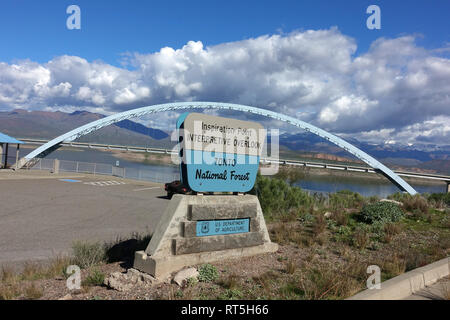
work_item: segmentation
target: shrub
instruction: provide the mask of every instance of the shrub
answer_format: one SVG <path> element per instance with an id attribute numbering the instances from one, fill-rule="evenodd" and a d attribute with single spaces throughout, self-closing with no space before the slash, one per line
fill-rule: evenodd
<path id="1" fill-rule="evenodd" d="M 311 197 L 299 187 L 291 186 L 282 179 L 264 177 L 258 174 L 254 189 L 251 191 L 258 196 L 263 212 L 266 216 L 283 215 L 293 209 L 298 209 L 311 206 L 313 202 Z"/>
<path id="2" fill-rule="evenodd" d="M 210 264 L 204 264 L 199 268 L 198 273 L 199 271 L 198 279 L 199 281 L 204 282 L 212 282 L 217 280 L 219 276 L 218 271 L 216 267 Z"/>
<path id="3" fill-rule="evenodd" d="M 297 182 L 304 179 L 307 175 L 308 174 L 306 168 L 300 167 L 282 167 L 275 176 L 275 178 L 283 180 L 287 182 L 291 185 L 292 185 Z"/>
<path id="4" fill-rule="evenodd" d="M 361 221 L 371 224 L 375 222 L 382 222 L 382 223 L 399 221 L 403 216 L 403 211 L 399 207 L 399 206 L 393 203 L 389 202 L 379 202 L 371 204 L 367 204 L 363 206 L 360 216 Z"/>
<path id="5" fill-rule="evenodd" d="M 347 226 L 341 226 L 337 228 L 334 235 L 334 238 L 336 242 L 341 242 L 349 244 L 353 243 L 352 242 L 352 231 L 351 227 Z"/>
<path id="6" fill-rule="evenodd" d="M 412 196 L 404 197 L 403 201 L 403 206 L 406 211 L 415 213 L 421 215 L 428 215 L 429 206 L 427 200 L 423 197 L 419 195 L 416 195 Z"/>
<path id="7" fill-rule="evenodd" d="M 105 278 L 105 274 L 99 270 L 97 269 L 92 269 L 89 274 L 83 282 L 83 285 L 92 286 L 102 286 Z"/>
<path id="8" fill-rule="evenodd" d="M 106 260 L 105 246 L 97 242 L 95 243 L 90 243 L 77 241 L 72 245 L 73 253 L 73 264 L 77 265 L 81 268 L 87 268 L 98 264 Z"/>
<path id="9" fill-rule="evenodd" d="M 428 200 L 433 202 L 439 206 L 440 208 L 441 206 L 441 204 L 445 204 L 446 206 L 450 206 L 450 193 L 434 193 L 430 195 L 429 194 Z"/>
<path id="10" fill-rule="evenodd" d="M 335 211 L 343 209 L 354 208 L 358 208 L 362 205 L 364 201 L 364 197 L 359 194 L 360 193 L 353 192 L 349 190 L 341 190 L 337 192 L 330 194 L 329 199 L 330 207 Z"/>

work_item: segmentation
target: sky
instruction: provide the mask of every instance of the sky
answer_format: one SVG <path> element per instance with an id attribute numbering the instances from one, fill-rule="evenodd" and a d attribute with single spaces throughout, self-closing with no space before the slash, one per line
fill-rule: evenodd
<path id="1" fill-rule="evenodd" d="M 139 0 L 91 1 L 72 0 L 39 1 L 3 0 L 0 5 L 0 111 L 20 109 L 73 112 L 81 109 L 108 114 L 153 104 L 178 101 L 216 101 L 237 103 L 261 107 L 293 116 L 345 137 L 351 136 L 364 141 L 377 143 L 392 142 L 415 144 L 428 143 L 449 146 L 450 128 L 450 0 L 410 1 L 321 0 L 237 1 L 147 1 Z M 175 127 L 176 113 L 166 113 L 139 120 L 145 124 L 169 131 Z M 365 11 L 371 4 L 380 7 L 381 29 L 368 29 L 366 22 L 371 15 Z M 80 29 L 68 29 L 66 23 L 72 14 L 65 11 L 71 4 L 80 7 Z M 266 121 L 265 126 L 280 126 L 277 122 Z"/>

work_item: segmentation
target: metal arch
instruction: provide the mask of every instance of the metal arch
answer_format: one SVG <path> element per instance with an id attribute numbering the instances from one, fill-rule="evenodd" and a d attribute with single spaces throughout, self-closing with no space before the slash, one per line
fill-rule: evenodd
<path id="1" fill-rule="evenodd" d="M 223 109 L 247 112 L 268 117 L 285 122 L 317 135 L 333 143 L 361 160 L 384 175 L 402 190 L 407 192 L 412 195 L 417 193 L 411 186 L 397 175 L 391 170 L 371 156 L 340 138 L 319 128 L 305 122 L 289 116 L 263 109 L 254 107 L 235 104 L 215 102 L 178 102 L 142 107 L 112 115 L 92 122 L 79 127 L 56 138 L 41 146 L 22 158 L 19 164 L 19 169 L 29 161 L 51 148 L 53 148 L 63 142 L 69 142 L 89 133 L 104 127 L 123 120 L 137 117 L 158 112 L 172 111 L 188 109 Z"/>

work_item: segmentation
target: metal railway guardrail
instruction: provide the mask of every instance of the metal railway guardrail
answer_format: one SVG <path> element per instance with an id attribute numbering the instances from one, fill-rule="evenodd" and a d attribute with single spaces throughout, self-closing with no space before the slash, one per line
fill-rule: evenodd
<path id="1" fill-rule="evenodd" d="M 337 164 L 318 162 L 287 159 L 281 159 L 261 158 L 261 164 L 269 164 L 273 163 L 281 165 L 289 165 L 336 170 L 357 172 L 378 173 L 374 168 L 364 166 Z M 136 152 L 141 152 L 165 154 L 176 154 L 177 152 L 168 149 L 149 147 L 127 146 L 95 143 L 79 142 L 75 142 L 62 142 L 60 146 L 83 148 L 109 150 L 118 150 Z M 419 173 L 403 171 L 393 171 L 400 176 L 411 177 L 425 179 L 436 180 L 450 183 L 450 176 L 438 174 Z M 44 145 L 49 140 L 24 138 L 18 139 L 28 144 Z"/>

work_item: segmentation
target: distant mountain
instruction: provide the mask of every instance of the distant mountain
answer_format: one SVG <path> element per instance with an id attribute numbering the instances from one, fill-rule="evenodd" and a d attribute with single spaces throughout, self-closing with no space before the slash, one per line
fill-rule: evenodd
<path id="1" fill-rule="evenodd" d="M 442 159 L 450 159 L 450 146 L 439 147 L 437 146 L 412 146 L 397 144 L 371 144 L 359 141 L 353 138 L 347 138 L 346 141 L 378 159 L 398 158 L 413 159 L 421 161 L 426 161 Z M 333 154 L 341 156 L 350 156 L 347 152 L 328 141 L 310 133 L 285 134 L 280 135 L 280 144 L 292 150 L 325 153 Z"/>
<path id="2" fill-rule="evenodd" d="M 380 144 L 371 144 L 359 141 L 353 138 L 348 138 L 343 140 L 345 140 L 377 159 L 386 164 L 399 169 L 403 168 L 409 170 L 413 168 L 428 170 L 450 175 L 450 146 L 422 145 L 406 145 L 390 143 Z M 284 146 L 293 151 L 333 155 L 346 158 L 350 160 L 356 160 L 356 158 L 337 146 L 313 134 L 304 132 L 294 134 L 286 133 L 279 136 L 280 146 Z"/>
<path id="3" fill-rule="evenodd" d="M 157 129 L 150 128 L 138 123 L 128 120 L 123 120 L 123 121 L 116 123 L 115 122 L 115 126 L 122 128 L 152 137 L 154 139 L 160 140 L 168 137 L 169 135 L 165 132 L 161 130 Z"/>
<path id="4" fill-rule="evenodd" d="M 16 138 L 32 138 L 51 139 L 80 126 L 105 117 L 104 115 L 83 111 L 76 111 L 71 113 L 39 111 L 29 111 L 17 109 L 9 112 L 0 112 L 0 131 Z M 425 144 L 412 146 L 392 143 L 376 144 L 370 144 L 351 138 L 345 140 L 393 168 L 410 170 L 414 169 L 432 171 L 450 175 L 450 145 L 444 146 L 438 146 L 430 144 Z M 78 141 L 121 145 L 148 146 L 166 148 L 172 148 L 175 144 L 166 132 L 161 130 L 147 127 L 139 123 L 129 120 L 124 120 L 113 125 L 108 126 L 82 137 Z M 287 133 L 280 135 L 280 150 L 283 156 L 287 158 L 300 155 L 313 158 L 337 161 L 356 161 L 357 159 L 339 147 L 313 134 L 305 132 L 296 134 Z"/>
<path id="5" fill-rule="evenodd" d="M 103 115 L 86 111 L 76 111 L 71 113 L 39 111 L 29 111 L 17 109 L 10 112 L 0 112 L 0 131 L 11 136 L 18 138 L 32 138 L 51 139 L 87 123 L 103 118 Z M 167 133 L 161 130 L 150 128 L 138 123 L 128 120 L 123 120 L 82 137 L 77 141 L 88 142 L 92 142 L 123 145 L 148 146 L 159 147 L 171 147 L 175 142 L 171 142 Z"/>

